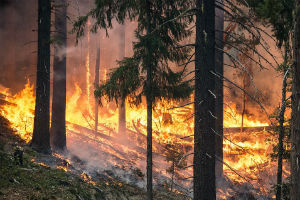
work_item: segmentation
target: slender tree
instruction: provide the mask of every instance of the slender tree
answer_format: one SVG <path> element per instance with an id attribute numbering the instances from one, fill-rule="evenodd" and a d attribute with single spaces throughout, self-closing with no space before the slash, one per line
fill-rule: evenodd
<path id="1" fill-rule="evenodd" d="M 50 98 L 50 35 L 51 5 L 50 0 L 39 0 L 38 3 L 38 59 L 37 63 L 36 86 L 36 98 L 35 113 L 34 122 L 33 137 L 31 142 L 31 146 L 39 152 L 48 153 L 50 152 L 50 143 L 49 122 L 50 116 L 49 112 Z"/>
<path id="2" fill-rule="evenodd" d="M 97 51 L 96 65 L 95 68 L 95 79 L 94 84 L 95 90 L 96 88 L 99 84 L 99 80 L 100 64 L 100 48 L 98 48 Z M 99 131 L 98 130 L 98 109 L 99 105 L 96 97 L 95 99 L 95 132 Z"/>
<path id="3" fill-rule="evenodd" d="M 283 143 L 284 143 L 285 129 L 284 125 L 285 119 L 285 115 L 287 100 L 286 101 L 287 84 L 287 80 L 289 72 L 288 57 L 288 51 L 289 47 L 288 47 L 287 43 L 285 43 L 284 52 L 285 50 L 284 61 L 282 65 L 284 74 L 283 78 L 282 89 L 282 97 L 280 110 L 279 115 L 279 127 L 278 146 L 278 159 L 277 178 L 276 198 L 276 200 L 281 200 L 282 192 L 282 166 L 284 150 Z"/>
<path id="4" fill-rule="evenodd" d="M 223 120 L 223 79 L 219 77 L 216 77 L 216 125 L 215 129 L 218 134 L 216 136 L 216 156 L 217 156 L 219 160 L 216 160 L 216 177 L 219 178 L 223 175 Z M 224 50 L 223 34 L 224 36 L 223 30 L 224 32 L 224 11 L 217 7 L 216 6 L 215 22 L 216 36 L 215 34 L 216 40 L 216 46 L 220 49 Z M 216 70 L 222 77 L 224 73 L 224 71 L 223 52 L 219 50 L 215 49 L 216 53 L 215 51 L 216 56 L 215 63 Z M 223 7 L 223 0 L 217 0 L 221 7 Z"/>
<path id="5" fill-rule="evenodd" d="M 277 67 L 279 71 L 280 69 L 283 73 L 282 96 L 280 111 L 278 118 L 279 125 L 278 130 L 278 164 L 277 173 L 276 196 L 276 200 L 282 199 L 282 166 L 284 155 L 284 148 L 283 148 L 285 133 L 285 126 L 284 128 L 285 116 L 284 118 L 286 107 L 287 101 L 286 97 L 287 87 L 287 81 L 290 69 L 291 55 L 290 51 L 291 41 L 290 37 L 293 30 L 293 10 L 294 0 L 288 0 L 284 1 L 278 0 L 248 0 L 250 7 L 254 10 L 256 14 L 259 19 L 264 21 L 271 25 L 273 33 L 276 39 L 278 48 L 282 48 L 283 46 L 284 52 L 283 63 Z M 295 87 L 295 83 L 296 74 L 294 74 L 293 80 L 293 84 Z M 295 107 L 292 108 L 292 114 L 295 110 Z M 293 101 L 293 107 L 295 104 Z M 292 180 L 294 179 L 292 174 Z M 293 158 L 292 161 L 293 164 Z"/>
<path id="6" fill-rule="evenodd" d="M 292 120 L 291 143 L 291 200 L 300 200 L 300 160 L 299 162 L 300 154 L 300 108 L 299 110 L 300 104 L 300 0 L 295 0 L 295 12 L 294 43 L 294 65 L 292 93 Z"/>
<path id="7" fill-rule="evenodd" d="M 126 130 L 126 114 L 125 99 L 120 99 L 119 108 L 119 122 L 118 133 L 121 134 L 123 133 L 124 134 Z M 120 26 L 120 30 L 119 34 L 120 34 L 119 58 L 120 60 L 124 59 L 125 55 L 125 24 L 121 25 Z"/>
<path id="8" fill-rule="evenodd" d="M 216 102 L 215 88 L 216 84 L 216 80 L 213 74 L 216 70 L 215 65 L 215 1 L 211 0 L 196 0 L 196 6 L 197 10 L 196 17 L 195 67 L 195 108 L 194 147 L 194 200 L 211 200 L 216 199 L 215 170 L 215 130 L 216 116 L 215 112 Z"/>
<path id="9" fill-rule="evenodd" d="M 188 55 L 188 49 L 176 48 L 181 40 L 190 35 L 191 32 L 186 30 L 189 21 L 191 21 L 191 17 L 187 17 L 174 20 L 174 16 L 180 16 L 183 12 L 188 15 L 187 8 L 190 6 L 188 1 L 160 1 L 140 0 L 130 1 L 125 0 L 113 2 L 115 1 L 106 2 L 96 1 L 96 8 L 90 12 L 90 15 L 96 18 L 96 22 L 93 28 L 100 27 L 106 28 L 111 26 L 111 19 L 115 18 L 123 23 L 125 16 L 132 20 L 136 19 L 138 23 L 138 27 L 136 31 L 137 41 L 134 46 L 134 56 L 131 58 L 126 58 L 120 62 L 120 67 L 111 73 L 110 80 L 106 84 L 101 86 L 95 93 L 99 97 L 107 95 L 110 99 L 115 99 L 117 103 L 119 98 L 124 98 L 129 95 L 133 98 L 133 103 L 140 103 L 142 95 L 146 96 L 147 110 L 147 197 L 149 200 L 153 198 L 152 185 L 152 110 L 156 101 L 163 97 L 166 98 L 179 100 L 188 97 L 192 90 L 188 82 L 183 82 L 183 77 L 185 69 L 179 72 L 173 72 L 167 63 L 172 62 L 178 63 L 184 62 Z M 86 23 L 88 16 L 80 18 L 75 25 L 75 30 L 78 36 L 83 35 L 83 26 L 82 25 Z M 145 79 L 143 74 L 146 74 Z"/>
<path id="10" fill-rule="evenodd" d="M 56 150 L 63 151 L 66 147 L 66 125 L 65 121 L 66 111 L 66 59 L 67 37 L 67 26 L 66 22 L 67 16 L 67 2 L 64 0 L 56 0 L 54 8 L 55 10 L 55 40 L 54 51 L 53 74 L 53 88 L 52 109 L 51 132 L 51 143 L 52 147 Z"/>

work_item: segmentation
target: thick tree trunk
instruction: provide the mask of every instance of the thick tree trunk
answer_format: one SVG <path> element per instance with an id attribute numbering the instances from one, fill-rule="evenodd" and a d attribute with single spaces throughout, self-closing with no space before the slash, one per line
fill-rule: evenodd
<path id="1" fill-rule="evenodd" d="M 125 99 L 121 99 L 119 105 L 119 126 L 118 130 L 119 134 L 125 133 L 126 129 L 126 114 L 125 103 Z M 125 56 L 125 25 L 121 25 L 120 30 L 120 48 L 119 53 L 120 51 L 119 59 L 122 60 Z"/>
<path id="2" fill-rule="evenodd" d="M 67 2 L 64 0 L 55 0 L 55 30 L 56 32 L 55 36 L 56 42 L 54 46 L 54 51 L 53 74 L 53 86 L 52 109 L 51 134 L 51 143 L 54 150 L 63 151 L 66 147 L 66 125 L 65 121 L 66 111 L 66 58 L 67 36 L 67 26 L 66 22 L 67 16 Z"/>
<path id="3" fill-rule="evenodd" d="M 294 67 L 292 97 L 292 120 L 291 141 L 292 145 L 291 146 L 291 200 L 300 200 L 300 142 L 300 0 L 295 0 L 295 19 L 294 42 Z"/>
<path id="4" fill-rule="evenodd" d="M 96 65 L 95 68 L 95 80 L 94 82 L 95 88 L 98 84 L 99 86 L 99 80 L 100 64 L 100 48 L 98 48 L 97 51 Z M 95 132 L 99 131 L 98 130 L 98 109 L 99 105 L 96 97 L 95 99 Z"/>
<path id="5" fill-rule="evenodd" d="M 146 93 L 147 111 L 147 198 L 148 200 L 152 200 L 153 198 L 153 188 L 152 184 L 153 180 L 152 175 L 152 164 L 153 166 L 152 157 L 152 108 L 153 104 L 152 93 L 152 69 L 151 58 L 152 60 L 151 51 L 151 47 L 149 41 L 148 42 L 147 56 L 145 64 L 147 67 L 147 76 L 146 85 L 147 89 Z M 151 32 L 151 7 L 150 0 L 146 0 L 146 21 L 147 25 L 146 29 L 146 33 L 148 36 Z"/>
<path id="6" fill-rule="evenodd" d="M 216 134 L 216 156 L 217 156 L 219 160 L 216 160 L 216 177 L 218 178 L 222 177 L 223 173 L 223 162 L 222 164 L 223 158 L 223 79 L 217 76 L 216 81 L 216 115 L 217 119 L 216 120 L 216 127 L 215 129 L 218 134 L 217 136 Z M 224 47 L 223 37 L 224 23 L 224 11 L 218 8 L 216 8 L 215 26 L 216 30 L 216 46 L 221 49 L 225 48 Z M 215 50 L 216 56 L 215 63 L 216 61 L 216 71 L 223 76 L 224 72 L 223 61 L 223 52 L 219 51 L 220 50 Z M 217 3 L 218 1 L 220 5 L 223 5 L 223 0 L 217 0 Z"/>
<path id="7" fill-rule="evenodd" d="M 49 112 L 50 98 L 50 31 L 51 9 L 51 5 L 49 0 L 39 0 L 38 3 L 38 59 L 37 66 L 36 89 L 36 101 L 35 110 L 34 125 L 33 136 L 31 144 L 33 148 L 40 152 L 46 153 L 50 153 L 50 143 L 49 122 L 50 116 Z"/>
<path id="8" fill-rule="evenodd" d="M 195 117 L 194 140 L 194 200 L 212 200 L 216 199 L 215 172 L 215 122 L 216 124 L 215 115 L 215 108 L 216 104 L 215 93 L 216 78 L 213 74 L 215 71 L 215 1 L 211 0 L 197 0 L 196 3 L 197 8 L 196 21 L 196 36 L 195 59 Z"/>

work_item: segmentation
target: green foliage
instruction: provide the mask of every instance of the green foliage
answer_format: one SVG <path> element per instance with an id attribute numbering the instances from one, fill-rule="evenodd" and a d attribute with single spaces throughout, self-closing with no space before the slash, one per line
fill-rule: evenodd
<path id="1" fill-rule="evenodd" d="M 272 30 L 278 42 L 277 44 L 280 48 L 284 43 L 288 43 L 290 39 L 290 33 L 292 32 L 293 28 L 293 14 L 294 0 L 247 0 L 247 1 L 259 18 L 261 21 L 261 19 L 272 26 Z"/>
<path id="2" fill-rule="evenodd" d="M 119 62 L 119 67 L 115 69 L 109 74 L 110 78 L 107 82 L 103 83 L 100 86 L 96 86 L 97 88 L 94 93 L 96 97 L 100 97 L 99 98 L 100 105 L 102 105 L 101 97 L 107 97 L 109 101 L 115 100 L 117 104 L 119 99 L 124 99 L 128 96 L 130 96 L 130 99 L 133 104 L 139 104 L 141 101 L 141 93 L 138 93 L 138 89 L 142 86 L 142 83 L 144 79 L 140 74 L 139 66 L 137 60 L 134 58 L 123 58 L 125 59 Z"/>
<path id="3" fill-rule="evenodd" d="M 126 58 L 119 63 L 119 68 L 111 73 L 108 81 L 96 89 L 95 94 L 99 99 L 104 96 L 111 100 L 125 99 L 128 95 L 134 104 L 141 103 L 141 96 L 145 95 L 154 102 L 162 98 L 179 100 L 189 97 L 193 90 L 189 81 L 182 80 L 186 69 L 182 69 L 175 72 L 169 67 L 170 63 L 176 64 L 185 63 L 191 49 L 187 48 L 176 48 L 182 40 L 191 35 L 191 31 L 187 29 L 189 24 L 192 20 L 192 17 L 182 17 L 174 18 L 189 9 L 191 5 L 188 1 L 179 0 L 173 1 L 164 0 L 160 1 L 151 1 L 150 10 L 147 10 L 146 1 L 138 0 L 134 0 L 112 1 L 108 2 L 99 0 L 95 2 L 96 6 L 87 16 L 79 18 L 75 24 L 73 31 L 77 33 L 77 36 L 82 36 L 85 24 L 88 16 L 95 18 L 96 22 L 91 29 L 95 31 L 99 28 L 112 28 L 111 20 L 115 19 L 122 24 L 126 18 L 130 20 L 135 20 L 139 23 L 135 33 L 137 40 L 134 44 L 134 56 L 130 58 Z M 144 78 L 146 71 L 151 67 L 151 85 L 148 87 Z M 147 34 L 144 33 L 150 28 L 152 32 Z"/>
<path id="4" fill-rule="evenodd" d="M 0 180 L 0 186 L 2 195 L 1 199 L 7 197 L 17 199 L 15 198 L 22 199 L 55 199 L 59 198 L 64 199 L 77 199 L 77 195 L 85 199 L 91 199 L 91 186 L 85 182 L 81 181 L 80 177 L 72 176 L 72 179 L 68 174 L 61 170 L 54 170 L 47 167 L 41 166 L 31 162 L 30 159 L 32 158 L 26 153 L 24 156 L 24 165 L 22 166 L 16 165 L 12 155 L 4 153 L 1 153 Z"/>
<path id="5" fill-rule="evenodd" d="M 168 169 L 167 167 L 167 172 L 171 174 L 176 174 L 176 171 L 184 169 L 187 165 L 186 157 L 185 159 L 184 156 L 185 153 L 182 144 L 176 143 L 172 144 L 166 144 L 165 147 L 164 153 L 167 162 L 171 162 L 171 165 Z"/>
<path id="6" fill-rule="evenodd" d="M 284 127 L 283 147 L 283 159 L 288 160 L 290 159 L 290 134 L 291 128 L 290 124 L 291 120 L 290 118 L 285 118 Z M 274 119 L 276 122 L 272 128 L 272 135 L 277 136 L 279 132 L 279 125 L 278 127 L 279 119 L 280 107 L 279 107 L 274 110 L 274 112 L 270 115 L 270 119 Z M 273 151 L 270 155 L 272 160 L 274 160 L 278 159 L 278 155 L 279 145 L 277 142 L 277 144 L 273 146 Z M 289 100 L 286 107 L 290 107 L 288 105 L 290 102 Z"/>
<path id="7" fill-rule="evenodd" d="M 283 182 L 281 185 L 281 191 L 282 193 L 281 200 L 290 200 L 290 187 L 291 189 L 290 176 L 287 180 L 287 182 Z M 279 187 L 277 184 L 276 184 L 272 185 L 271 191 L 272 190 L 276 195 L 276 192 Z"/>

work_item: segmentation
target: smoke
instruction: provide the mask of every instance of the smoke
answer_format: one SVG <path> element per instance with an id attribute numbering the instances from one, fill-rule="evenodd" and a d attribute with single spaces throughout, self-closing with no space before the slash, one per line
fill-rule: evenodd
<path id="1" fill-rule="evenodd" d="M 0 16 L 0 42 L 2 47 L 0 51 L 0 61 L 1 59 L 0 68 L 1 72 L 0 79 L 0 83 L 15 93 L 24 88 L 27 79 L 29 79 L 33 82 L 35 75 L 33 65 L 34 67 L 36 62 L 37 36 L 36 31 L 37 27 L 35 23 L 37 19 L 37 9 L 36 0 L 21 0 L 17 1 L 1 1 L 0 8 L 1 9 Z"/>
<path id="2" fill-rule="evenodd" d="M 243 91 L 227 81 L 223 82 L 225 86 L 224 91 L 224 96 L 225 108 L 234 105 L 236 108 L 237 113 L 242 114 L 245 105 L 245 113 L 249 119 L 258 120 L 268 122 L 268 117 L 261 108 L 259 104 L 252 99 L 254 98 L 261 103 L 266 110 L 268 114 L 271 114 L 280 103 L 282 78 L 280 73 L 275 69 L 277 66 L 276 62 L 281 63 L 282 61 L 281 50 L 276 48 L 276 43 L 270 38 L 266 36 L 262 42 L 265 47 L 264 49 L 261 45 L 257 47 L 257 51 L 261 54 L 261 57 L 254 53 L 251 54 L 251 50 L 249 50 L 251 57 L 262 65 L 266 69 L 262 69 L 261 66 L 256 63 L 249 58 L 245 58 L 241 59 L 240 54 L 236 49 L 232 49 L 227 52 L 239 59 L 243 65 L 247 68 L 247 71 L 243 70 L 243 67 L 237 65 L 239 69 L 235 68 L 229 57 L 226 54 L 224 58 L 226 63 L 224 71 L 225 77 L 238 85 L 242 88 L 246 90 L 248 94 L 244 94 Z M 270 34 L 271 32 L 270 28 L 260 27 Z M 268 50 L 271 55 L 267 52 Z"/>

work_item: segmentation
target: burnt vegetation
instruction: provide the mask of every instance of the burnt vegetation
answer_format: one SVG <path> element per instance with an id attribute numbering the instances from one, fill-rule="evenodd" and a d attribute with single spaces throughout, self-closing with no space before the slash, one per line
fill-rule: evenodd
<path id="1" fill-rule="evenodd" d="M 109 200 L 120 199 L 165 199 L 176 200 L 253 199 L 300 200 L 300 174 L 299 170 L 300 128 L 299 98 L 300 90 L 299 58 L 300 0 L 86 0 L 82 1 L 72 0 L 1 0 L 0 5 L 0 50 L 0 147 L 0 199 L 74 199 L 78 200 L 97 199 Z"/>

